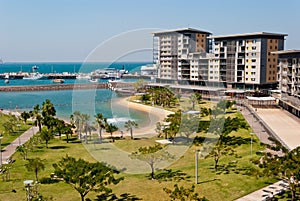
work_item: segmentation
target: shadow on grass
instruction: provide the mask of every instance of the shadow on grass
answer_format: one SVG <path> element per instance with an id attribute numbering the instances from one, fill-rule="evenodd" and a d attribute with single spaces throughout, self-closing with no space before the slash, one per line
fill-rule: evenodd
<path id="1" fill-rule="evenodd" d="M 175 181 L 177 182 L 182 180 L 189 181 L 190 181 L 190 176 L 189 176 L 185 173 L 181 172 L 183 171 L 177 170 L 176 171 L 169 169 L 162 169 L 164 170 L 159 170 L 155 175 L 155 179 L 160 182 L 167 181 Z M 148 178 L 151 179 L 151 175 L 149 175 Z"/>
<path id="2" fill-rule="evenodd" d="M 224 136 L 224 138 L 223 138 L 226 145 L 233 146 L 235 146 L 245 144 L 249 144 L 251 143 L 251 139 L 250 137 L 248 138 L 243 138 L 239 136 L 238 137 L 236 136 Z M 253 139 L 253 143 L 257 142 L 255 141 L 257 140 Z"/>
<path id="3" fill-rule="evenodd" d="M 210 179 L 205 181 L 201 181 L 197 183 L 199 184 L 202 184 L 211 182 L 219 180 L 220 180 L 222 179 L 218 179 L 214 178 L 215 179 Z"/>
<path id="4" fill-rule="evenodd" d="M 70 148 L 68 146 L 64 146 L 60 145 L 61 146 L 56 146 L 48 147 L 51 149 L 63 149 Z"/>
<path id="5" fill-rule="evenodd" d="M 96 196 L 98 197 L 94 200 L 99 201 L 107 200 L 114 201 L 131 201 L 142 200 L 142 199 L 128 193 L 121 194 L 119 198 L 116 194 L 107 192 L 108 193 L 103 193 L 99 195 Z"/>
<path id="6" fill-rule="evenodd" d="M 42 184 L 52 184 L 60 182 L 58 181 L 60 180 L 56 180 L 49 177 L 44 177 L 42 178 L 38 181 Z"/>

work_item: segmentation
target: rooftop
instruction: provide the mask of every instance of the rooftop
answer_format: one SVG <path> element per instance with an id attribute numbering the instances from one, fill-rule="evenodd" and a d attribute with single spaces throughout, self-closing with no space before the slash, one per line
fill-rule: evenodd
<path id="1" fill-rule="evenodd" d="M 285 50 L 273 52 L 271 53 L 275 54 L 299 54 L 300 52 L 300 50 L 290 49 L 292 50 Z"/>
<path id="2" fill-rule="evenodd" d="M 189 28 L 188 26 L 188 28 L 172 29 L 163 31 L 153 32 L 152 34 L 156 35 L 157 34 L 173 33 L 174 31 L 174 33 L 177 32 L 181 33 L 182 32 L 187 32 L 202 33 L 211 35 L 213 33 L 211 33 L 207 31 L 200 30 L 193 28 Z"/>
<path id="3" fill-rule="evenodd" d="M 226 35 L 212 36 L 208 38 L 218 39 L 227 38 L 247 37 L 261 37 L 263 36 L 280 37 L 288 36 L 288 34 L 277 33 L 261 32 L 256 32 L 252 33 L 236 34 Z"/>

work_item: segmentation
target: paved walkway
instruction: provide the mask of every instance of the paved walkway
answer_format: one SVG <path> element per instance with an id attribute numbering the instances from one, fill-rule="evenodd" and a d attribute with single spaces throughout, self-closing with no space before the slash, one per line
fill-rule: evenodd
<path id="1" fill-rule="evenodd" d="M 300 119 L 291 114 L 287 111 L 280 109 L 256 109 L 256 113 L 276 134 L 288 147 L 289 149 L 293 149 L 300 145 Z M 268 200 L 277 194 L 287 189 L 288 189 L 288 183 L 282 180 L 281 181 L 265 187 L 249 194 L 236 200 L 237 201 L 263 201 Z M 245 107 L 241 107 L 241 112 L 261 142 L 269 144 L 270 142 L 267 138 L 270 136 L 264 129 L 261 124 L 263 122 L 259 122 L 254 118 L 252 113 Z"/>
<path id="2" fill-rule="evenodd" d="M 288 183 L 284 181 L 281 181 L 277 182 L 264 188 L 258 190 L 243 197 L 236 200 L 237 201 L 265 201 L 269 200 L 275 195 L 287 189 L 288 187 Z"/>
<path id="3" fill-rule="evenodd" d="M 15 153 L 16 149 L 19 145 L 22 145 L 28 141 L 34 134 L 38 132 L 38 127 L 31 127 L 31 128 L 24 132 L 20 137 L 16 138 L 13 142 L 4 148 L 2 150 L 2 164 L 7 164 L 7 159 L 8 159 Z"/>

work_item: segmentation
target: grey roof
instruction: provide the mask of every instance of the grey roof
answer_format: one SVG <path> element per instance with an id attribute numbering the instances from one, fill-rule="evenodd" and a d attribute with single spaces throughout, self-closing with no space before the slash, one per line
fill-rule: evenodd
<path id="1" fill-rule="evenodd" d="M 208 37 L 211 38 L 215 39 L 228 38 L 245 37 L 262 36 L 272 36 L 281 37 L 288 36 L 288 34 L 277 33 L 261 32 L 255 32 L 251 33 L 237 34 L 224 35 L 214 36 Z"/>
<path id="2" fill-rule="evenodd" d="M 272 52 L 270 53 L 277 54 L 289 54 L 300 53 L 300 50 L 290 49 L 292 50 L 285 50 Z"/>
<path id="3" fill-rule="evenodd" d="M 190 32 L 203 33 L 211 35 L 212 33 L 207 31 L 199 30 L 200 29 L 191 28 L 187 27 L 189 28 L 172 29 L 163 31 L 152 32 L 154 33 L 151 33 L 155 35 L 158 34 L 172 33 L 175 32 L 173 33 L 178 32 Z"/>

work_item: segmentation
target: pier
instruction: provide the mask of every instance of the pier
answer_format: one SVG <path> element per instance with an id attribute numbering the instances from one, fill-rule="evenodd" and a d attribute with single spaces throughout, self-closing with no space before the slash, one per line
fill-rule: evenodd
<path id="1" fill-rule="evenodd" d="M 111 83 L 109 86 L 108 83 L 104 83 L 86 84 L 60 84 L 44 85 L 40 85 L 20 86 L 0 86 L 0 92 L 9 92 L 28 91 L 42 91 L 61 90 L 78 90 L 97 89 L 111 89 L 111 87 L 115 88 L 122 87 L 132 87 L 134 83 L 128 82 L 120 82 L 118 83 Z"/>

